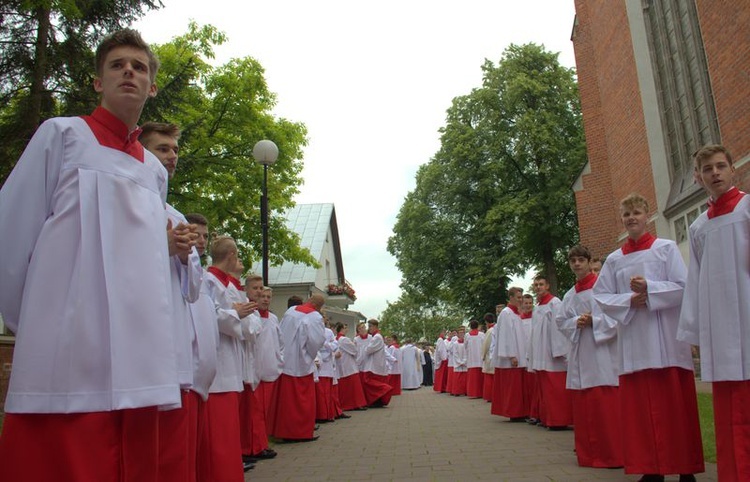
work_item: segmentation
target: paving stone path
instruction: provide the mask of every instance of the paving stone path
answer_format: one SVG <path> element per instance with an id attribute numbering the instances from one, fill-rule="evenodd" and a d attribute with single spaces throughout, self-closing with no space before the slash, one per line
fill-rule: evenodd
<path id="1" fill-rule="evenodd" d="M 316 442 L 273 445 L 279 454 L 276 459 L 258 462 L 255 469 L 246 474 L 246 481 L 463 481 L 484 480 L 520 482 L 554 481 L 558 482 L 589 481 L 636 481 L 639 476 L 626 476 L 621 469 L 592 469 L 577 467 L 572 431 L 552 432 L 523 423 L 510 423 L 504 418 L 491 415 L 488 402 L 434 393 L 431 388 L 424 387 L 393 398 L 389 408 L 348 413 L 353 417 L 322 425 L 318 431 L 320 438 Z M 706 473 L 697 476 L 699 482 L 717 481 L 715 464 L 707 464 Z M 677 481 L 677 476 L 670 476 L 666 481 Z"/>

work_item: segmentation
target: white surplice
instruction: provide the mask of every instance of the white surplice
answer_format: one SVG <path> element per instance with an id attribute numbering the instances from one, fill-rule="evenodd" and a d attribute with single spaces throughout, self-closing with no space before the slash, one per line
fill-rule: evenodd
<path id="1" fill-rule="evenodd" d="M 363 368 L 363 372 L 370 372 L 382 376 L 386 376 L 389 374 L 387 365 L 384 339 L 380 333 L 376 333 L 375 335 L 371 335 L 365 350 L 365 356 Z"/>
<path id="2" fill-rule="evenodd" d="M 300 305 L 289 308 L 282 317 L 280 328 L 284 345 L 284 361 L 283 374 L 295 377 L 303 377 L 313 373 L 315 357 L 325 341 L 325 328 L 321 314 L 317 311 L 304 312 Z"/>
<path id="3" fill-rule="evenodd" d="M 598 386 L 618 386 L 617 361 L 616 328 L 605 322 L 603 314 L 594 300 L 592 288 L 578 292 L 573 286 L 565 295 L 560 306 L 557 311 L 556 322 L 559 329 L 570 340 L 571 348 L 567 362 L 567 373 L 566 388 L 580 390 Z M 592 325 L 580 329 L 577 325 L 577 320 L 583 313 L 592 313 Z"/>
<path id="4" fill-rule="evenodd" d="M 510 308 L 506 306 L 501 312 L 498 317 L 498 321 L 492 334 L 490 351 L 492 354 L 493 366 L 496 368 L 512 368 L 511 357 L 517 358 L 519 368 L 520 367 L 526 366 L 526 345 L 522 329 L 522 321 L 519 315 Z"/>
<path id="5" fill-rule="evenodd" d="M 358 373 L 359 371 L 357 361 L 359 354 L 359 349 L 353 340 L 345 336 L 340 336 L 337 341 L 338 343 L 338 350 L 341 354 L 341 356 L 337 361 L 336 366 L 338 378 L 344 378 Z"/>
<path id="6" fill-rule="evenodd" d="M 750 196 L 744 195 L 732 212 L 709 219 L 705 212 L 690 226 L 690 261 L 677 338 L 691 344 L 700 346 L 701 360 L 701 378 L 705 381 L 738 381 L 750 379 Z"/>
<path id="7" fill-rule="evenodd" d="M 494 367 L 492 363 L 492 354 L 490 350 L 492 341 L 492 337 L 495 329 L 494 325 L 486 331 L 484 340 L 482 344 L 482 369 L 483 373 L 494 374 Z"/>
<path id="8" fill-rule="evenodd" d="M 678 248 L 673 241 L 657 238 L 651 248 L 624 255 L 620 248 L 607 257 L 593 289 L 594 298 L 603 312 L 607 323 L 617 327 L 618 353 L 618 374 L 625 374 L 652 368 L 679 367 L 693 371 L 693 365 L 690 344 L 676 340 L 676 334 L 687 271 Z M 643 276 L 647 281 L 647 307 L 632 308 L 630 302 L 633 293 L 630 288 L 630 279 L 635 276 Z"/>
<path id="9" fill-rule="evenodd" d="M 167 218 L 165 208 L 167 171 L 149 151 L 142 163 L 122 151 L 100 145 L 87 123 L 82 118 L 54 118 L 41 124 L 0 192 L 0 307 L 6 326 L 16 334 L 14 361 L 5 408 L 9 413 L 70 413 L 104 411 L 151 406 L 179 406 L 180 400 L 170 288 L 170 270 L 166 234 Z"/>
<path id="10" fill-rule="evenodd" d="M 401 381 L 403 389 L 415 389 L 420 387 L 423 381 L 422 360 L 418 349 L 412 343 L 408 343 L 400 348 L 402 363 L 402 377 Z"/>
<path id="11" fill-rule="evenodd" d="M 284 363 L 284 346 L 278 319 L 274 313 L 268 312 L 268 317 L 262 317 L 263 313 L 259 312 L 261 319 L 261 329 L 259 334 L 255 338 L 255 366 L 261 381 L 266 382 L 274 382 L 282 374 Z"/>
<path id="12" fill-rule="evenodd" d="M 485 337 L 485 333 L 479 331 L 476 335 L 472 335 L 470 332 L 466 334 L 464 341 L 467 354 L 467 368 L 478 368 L 482 366 L 482 347 Z"/>
<path id="13" fill-rule="evenodd" d="M 567 370 L 567 363 L 565 358 L 570 350 L 570 340 L 561 333 L 555 321 L 556 312 L 562 303 L 558 298 L 553 296 L 549 303 L 537 305 L 532 313 L 532 328 L 530 340 L 528 346 L 528 365 L 531 370 L 536 371 L 562 372 Z"/>

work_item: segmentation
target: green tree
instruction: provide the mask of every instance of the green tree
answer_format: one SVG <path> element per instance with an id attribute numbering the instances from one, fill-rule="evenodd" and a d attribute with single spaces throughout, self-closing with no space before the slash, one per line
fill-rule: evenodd
<path id="1" fill-rule="evenodd" d="M 535 44 L 511 45 L 497 64 L 484 62 L 482 86 L 454 100 L 447 113 L 446 126 L 441 129 L 441 147 L 430 162 L 418 170 L 415 190 L 408 194 L 399 214 L 388 247 L 403 275 L 402 288 L 419 293 L 428 301 L 439 293 L 447 294 L 445 300 L 471 316 L 493 311 L 497 301 L 505 301 L 508 275 L 523 273 L 529 266 L 537 267 L 548 276 L 553 289 L 557 288 L 562 264 L 565 250 L 578 240 L 575 208 L 571 185 L 585 162 L 585 152 L 577 90 L 573 71 L 559 65 L 556 55 Z"/>
<path id="2" fill-rule="evenodd" d="M 276 97 L 266 85 L 263 67 L 252 57 L 237 58 L 217 67 L 208 63 L 214 56 L 214 47 L 226 42 L 226 36 L 213 26 L 200 26 L 192 21 L 186 33 L 163 45 L 152 46 L 162 64 L 157 79 L 159 94 L 147 104 L 141 119 L 175 123 L 183 129 L 178 169 L 170 184 L 169 201 L 182 212 L 201 212 L 212 221 L 212 230 L 231 235 L 238 241 L 248 262 L 259 258 L 261 246 L 260 203 L 263 169 L 252 157 L 252 149 L 257 141 L 268 138 L 279 146 L 279 160 L 269 169 L 268 184 L 269 206 L 269 250 L 271 264 L 279 264 L 285 260 L 315 265 L 316 261 L 307 250 L 299 247 L 299 237 L 286 226 L 283 213 L 294 205 L 293 196 L 298 192 L 301 180 L 303 148 L 307 142 L 307 129 L 303 124 L 274 117 L 272 111 L 276 104 Z"/>
<path id="3" fill-rule="evenodd" d="M 386 310 L 382 313 L 380 321 L 380 329 L 385 334 L 396 334 L 402 340 L 411 339 L 415 341 L 424 340 L 431 343 L 435 341 L 442 330 L 458 326 L 463 320 L 462 314 L 455 310 L 450 305 L 439 300 L 429 303 L 424 299 L 420 299 L 419 295 L 405 294 L 397 301 L 393 303 L 388 303 Z"/>
<path id="4" fill-rule="evenodd" d="M 4 0 L 0 6 L 0 94 L 0 183 L 6 178 L 26 144 L 41 122 L 56 115 L 77 115 L 97 100 L 91 87 L 93 76 L 93 49 L 106 33 L 127 26 L 148 10 L 162 7 L 159 0 Z"/>

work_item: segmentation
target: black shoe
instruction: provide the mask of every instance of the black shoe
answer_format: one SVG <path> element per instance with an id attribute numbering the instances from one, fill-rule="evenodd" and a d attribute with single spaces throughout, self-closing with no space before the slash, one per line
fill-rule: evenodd
<path id="1" fill-rule="evenodd" d="M 513 423 L 524 422 L 526 421 L 526 417 L 512 417 L 508 420 Z"/>
<path id="2" fill-rule="evenodd" d="M 317 423 L 314 427 L 314 431 L 317 431 L 320 427 L 319 423 L 318 425 Z"/>
<path id="3" fill-rule="evenodd" d="M 246 472 L 252 469 L 254 469 L 255 465 L 254 463 L 244 463 L 243 461 L 243 471 Z"/>
<path id="4" fill-rule="evenodd" d="M 550 431 L 565 431 L 569 429 L 569 427 L 567 426 L 549 426 L 548 429 Z"/>
<path id="5" fill-rule="evenodd" d="M 333 419 L 329 420 L 330 419 L 317 419 L 314 421 L 318 424 L 322 424 L 329 423 L 334 421 Z"/>
<path id="6" fill-rule="evenodd" d="M 277 452 L 269 448 L 251 456 L 256 459 L 271 459 L 277 456 Z M 244 457 L 243 455 L 243 459 L 244 461 Z"/>
<path id="7" fill-rule="evenodd" d="M 351 418 L 351 416 L 347 414 L 343 413 L 335 417 L 338 419 L 347 419 Z"/>
<path id="8" fill-rule="evenodd" d="M 680 474 L 679 478 L 679 482 L 696 482 L 697 479 L 696 479 L 695 475 L 691 474 Z"/>
<path id="9" fill-rule="evenodd" d="M 535 425 L 539 423 L 539 420 L 535 418 L 530 417 L 526 419 L 526 422 L 531 425 Z"/>
<path id="10" fill-rule="evenodd" d="M 242 458 L 243 464 L 253 464 L 257 462 L 258 460 L 259 459 L 254 456 L 246 455 L 242 455 Z"/>
<path id="11" fill-rule="evenodd" d="M 637 481 L 640 482 L 664 482 L 665 478 L 663 475 L 655 474 L 645 474 Z"/>
<path id="12" fill-rule="evenodd" d="M 359 407 L 352 410 L 356 411 L 365 411 L 369 408 L 365 407 Z"/>

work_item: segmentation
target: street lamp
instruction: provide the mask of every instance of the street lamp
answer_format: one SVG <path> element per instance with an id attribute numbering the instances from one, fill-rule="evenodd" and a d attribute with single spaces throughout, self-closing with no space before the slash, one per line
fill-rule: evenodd
<path id="1" fill-rule="evenodd" d="M 268 208 L 267 185 L 267 176 L 268 166 L 274 164 L 278 158 L 279 150 L 275 143 L 269 140 L 261 140 L 254 145 L 252 155 L 258 163 L 263 165 L 264 173 L 262 187 L 261 208 L 262 246 L 262 271 L 263 285 L 268 286 L 269 255 L 268 250 Z"/>

